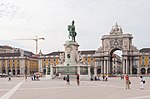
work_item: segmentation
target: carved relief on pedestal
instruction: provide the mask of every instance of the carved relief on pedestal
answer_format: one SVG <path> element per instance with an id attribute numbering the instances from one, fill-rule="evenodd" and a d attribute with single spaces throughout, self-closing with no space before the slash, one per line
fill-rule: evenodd
<path id="1" fill-rule="evenodd" d="M 72 47 L 68 45 L 67 47 L 66 45 L 66 50 L 67 52 L 71 52 L 72 48 Z"/>

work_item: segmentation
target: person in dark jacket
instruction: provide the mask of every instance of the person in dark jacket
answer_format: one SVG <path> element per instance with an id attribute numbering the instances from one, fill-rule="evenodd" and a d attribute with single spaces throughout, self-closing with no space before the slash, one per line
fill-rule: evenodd
<path id="1" fill-rule="evenodd" d="M 70 79 L 69 74 L 67 74 L 66 81 L 67 81 L 67 85 L 70 85 Z"/>
<path id="2" fill-rule="evenodd" d="M 77 85 L 81 85 L 80 84 L 79 74 L 78 73 L 76 78 L 77 82 Z"/>

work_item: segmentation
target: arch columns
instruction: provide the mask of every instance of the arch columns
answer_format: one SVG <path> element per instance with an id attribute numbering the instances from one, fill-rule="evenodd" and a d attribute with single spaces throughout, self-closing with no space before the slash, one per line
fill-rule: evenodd
<path id="1" fill-rule="evenodd" d="M 138 67 L 137 70 L 137 74 L 140 75 L 140 65 L 138 60 L 137 62 L 136 62 Z M 139 60 L 139 57 L 136 59 Z"/>
<path id="2" fill-rule="evenodd" d="M 126 74 L 129 74 L 129 61 L 127 57 L 126 58 Z"/>
<path id="3" fill-rule="evenodd" d="M 104 60 L 102 60 L 100 61 L 101 67 L 101 74 L 104 74 Z"/>
<path id="4" fill-rule="evenodd" d="M 130 58 L 130 74 L 132 74 L 132 70 L 133 64 L 133 60 L 134 59 Z"/>
<path id="5" fill-rule="evenodd" d="M 94 75 L 97 76 L 97 66 L 94 66 Z"/>
<path id="6" fill-rule="evenodd" d="M 126 55 L 124 58 L 123 56 L 123 74 L 129 74 L 129 69 L 130 65 L 129 67 L 129 61 Z"/>
<path id="7" fill-rule="evenodd" d="M 126 70 L 125 61 L 125 60 L 124 57 L 122 63 L 123 61 L 123 74 L 125 74 L 126 73 L 125 68 Z"/>
<path id="8" fill-rule="evenodd" d="M 103 59 L 104 64 L 101 68 L 102 73 L 106 75 L 109 74 L 110 74 L 110 67 L 109 63 L 110 63 L 109 57 L 104 57 L 104 61 Z"/>
<path id="9" fill-rule="evenodd" d="M 105 60 L 105 57 L 103 61 L 104 61 L 104 67 L 103 65 L 104 69 L 104 73 L 105 75 L 107 71 L 106 68 L 107 70 L 106 66 L 107 60 Z"/>
<path id="10" fill-rule="evenodd" d="M 92 67 L 88 66 L 88 74 L 90 78 L 91 76 L 91 68 Z"/>

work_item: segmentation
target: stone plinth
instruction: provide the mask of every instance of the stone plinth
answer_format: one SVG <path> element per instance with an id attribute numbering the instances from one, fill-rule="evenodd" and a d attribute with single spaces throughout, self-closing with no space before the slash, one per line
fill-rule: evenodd
<path id="1" fill-rule="evenodd" d="M 71 41 L 66 41 L 64 45 L 65 47 L 65 59 L 64 66 L 75 66 L 77 63 L 78 54 L 78 50 L 79 44 L 77 42 Z"/>

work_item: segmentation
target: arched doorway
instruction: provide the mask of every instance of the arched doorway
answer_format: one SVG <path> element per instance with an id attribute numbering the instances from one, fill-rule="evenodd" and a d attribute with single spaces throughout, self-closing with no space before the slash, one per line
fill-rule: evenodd
<path id="1" fill-rule="evenodd" d="M 13 75 L 15 75 L 15 69 L 13 69 L 12 72 Z"/>
<path id="2" fill-rule="evenodd" d="M 11 75 L 11 71 L 12 70 L 8 69 L 8 75 Z"/>
<path id="3" fill-rule="evenodd" d="M 147 69 L 147 74 L 150 74 L 150 68 Z"/>
<path id="4" fill-rule="evenodd" d="M 133 74 L 137 74 L 137 69 L 135 68 L 133 68 L 132 71 Z"/>
<path id="5" fill-rule="evenodd" d="M 17 69 L 17 75 L 20 75 L 20 69 Z"/>
<path id="6" fill-rule="evenodd" d="M 110 71 L 113 75 L 122 74 L 122 53 L 121 49 L 117 48 L 115 48 L 111 50 L 110 55 L 110 67 L 111 71 Z"/>
<path id="7" fill-rule="evenodd" d="M 141 74 L 146 74 L 146 69 L 145 68 L 141 68 Z"/>
<path id="8" fill-rule="evenodd" d="M 97 74 L 101 74 L 101 68 L 98 68 L 97 70 Z"/>

